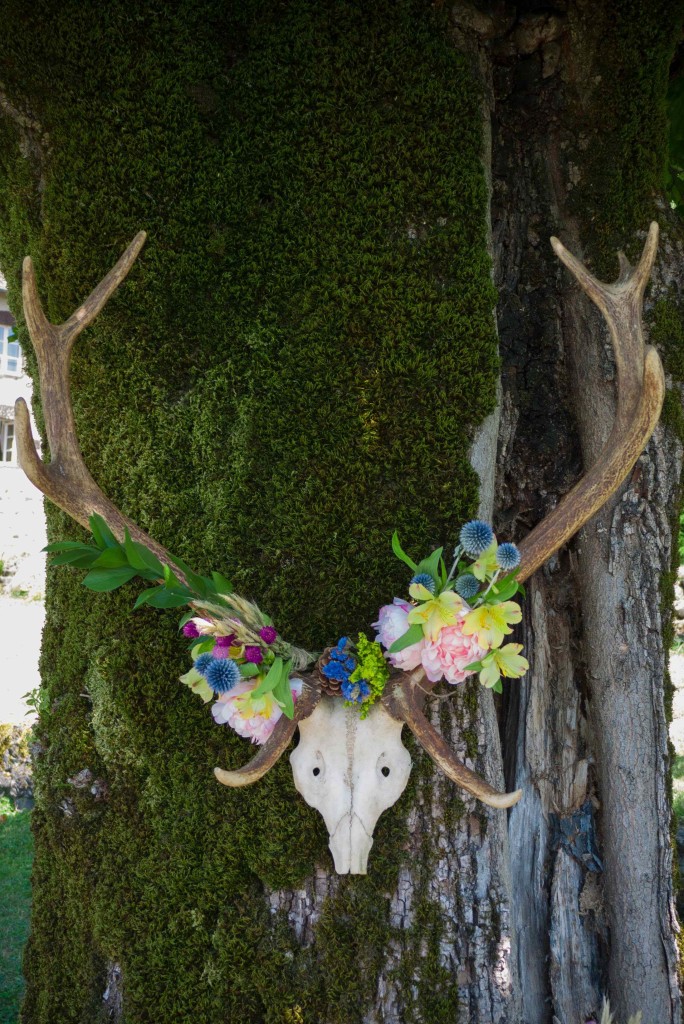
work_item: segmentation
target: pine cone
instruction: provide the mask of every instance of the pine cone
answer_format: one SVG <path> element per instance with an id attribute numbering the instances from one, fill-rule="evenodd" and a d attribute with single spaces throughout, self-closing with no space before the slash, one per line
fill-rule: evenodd
<path id="1" fill-rule="evenodd" d="M 323 673 L 322 669 L 331 659 L 331 653 L 333 649 L 329 647 L 324 650 L 317 662 L 314 674 L 320 682 L 322 694 L 333 697 L 341 696 L 341 681 L 327 678 Z"/>

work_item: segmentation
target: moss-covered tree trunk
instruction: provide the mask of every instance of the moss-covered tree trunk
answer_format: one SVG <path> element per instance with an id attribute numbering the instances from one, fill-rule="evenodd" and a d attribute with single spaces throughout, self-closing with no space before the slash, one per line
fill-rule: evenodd
<path id="1" fill-rule="evenodd" d="M 608 988 L 623 1017 L 642 1007 L 646 1024 L 678 1021 L 663 684 L 671 539 L 681 463 L 681 234 L 661 196 L 667 72 L 683 17 L 682 3 L 562 3 L 552 15 L 522 3 L 490 14 L 467 4 L 304 2 L 268 6 L 254 2 L 112 3 L 97 11 L 82 4 L 10 0 L 1 84 L 0 260 L 20 323 L 19 270 L 22 255 L 32 254 L 52 320 L 66 317 L 141 227 L 150 239 L 129 281 L 79 345 L 72 372 L 81 443 L 93 474 L 120 507 L 161 542 L 204 572 L 218 567 L 265 607 L 291 640 L 314 649 L 374 620 L 376 609 L 406 582 L 387 544 L 395 527 L 412 551 L 452 542 L 461 521 L 492 502 L 500 343 L 503 387 L 496 517 L 500 535 L 519 539 L 593 459 L 609 422 L 613 395 L 602 329 L 551 258 L 545 238 L 558 233 L 610 278 L 617 245 L 634 255 L 649 218 L 659 217 L 666 235 L 649 314 L 671 378 L 666 419 L 621 496 L 528 588 L 526 638 L 533 669 L 498 708 L 474 683 L 430 712 L 453 746 L 494 782 L 504 778 L 497 711 L 508 773 L 526 785 L 525 799 L 507 820 L 462 796 L 417 749 L 409 790 L 379 823 L 367 878 L 334 876 L 322 822 L 295 794 L 286 760 L 250 791 L 226 791 L 213 781 L 213 765 L 237 766 L 250 755 L 243 740 L 219 726 L 176 679 L 187 665 L 173 613 L 130 612 L 135 593 L 92 596 L 67 570 L 50 571 L 38 748 L 34 919 L 26 961 L 25 1024 L 115 1021 L 431 1024 L 582 1024 Z M 79 535 L 60 512 L 50 511 L 51 536 Z M 500 302 L 496 339 L 492 259 Z"/>

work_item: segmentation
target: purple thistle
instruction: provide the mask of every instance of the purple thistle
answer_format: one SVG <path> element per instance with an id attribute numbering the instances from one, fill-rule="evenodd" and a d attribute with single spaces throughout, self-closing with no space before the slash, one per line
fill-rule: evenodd
<path id="1" fill-rule="evenodd" d="M 182 626 L 182 631 L 185 636 L 189 638 L 195 638 L 199 636 L 199 631 L 195 623 L 190 620 Z"/>
<path id="2" fill-rule="evenodd" d="M 249 645 L 245 647 L 244 653 L 245 661 L 255 664 L 260 664 L 263 660 L 263 653 L 260 647 L 255 645 Z"/>
<path id="3" fill-rule="evenodd" d="M 277 631 L 273 626 L 267 625 L 258 632 L 260 637 L 268 646 L 274 643 L 278 635 Z"/>

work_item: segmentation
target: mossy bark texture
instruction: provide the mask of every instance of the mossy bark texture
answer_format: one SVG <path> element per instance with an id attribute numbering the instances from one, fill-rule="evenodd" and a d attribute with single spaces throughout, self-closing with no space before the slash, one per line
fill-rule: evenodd
<path id="1" fill-rule="evenodd" d="M 573 359 L 579 322 L 599 355 L 601 327 L 583 313 L 541 243 L 558 233 L 605 271 L 610 247 L 638 245 L 637 231 L 658 214 L 673 246 L 679 237 L 659 199 L 667 70 L 682 17 L 681 3 L 562 3 L 552 15 L 517 5 L 432 5 L 414 0 L 226 4 L 215 0 L 168 5 L 7 0 L 8 33 L 0 79 L 0 259 L 28 353 L 19 300 L 20 258 L 32 254 L 50 318 L 65 319 L 141 227 L 150 239 L 126 285 L 78 345 L 72 374 L 77 421 L 86 461 L 106 493 L 148 532 L 201 571 L 219 568 L 272 614 L 284 635 L 315 649 L 373 620 L 378 607 L 407 583 L 387 544 L 394 528 L 413 552 L 452 542 L 458 525 L 478 508 L 477 481 L 468 459 L 473 434 L 495 407 L 499 369 L 490 256 L 494 254 L 504 374 L 498 525 L 503 536 L 522 535 L 581 471 L 582 418 Z M 601 894 L 622 883 L 610 816 L 598 814 L 611 768 L 596 740 L 594 700 L 612 702 L 614 681 L 580 620 L 609 568 L 624 582 L 634 559 L 596 549 L 581 596 L 567 552 L 530 586 L 526 630 L 533 671 L 500 711 L 510 773 L 525 783 L 528 794 L 511 821 L 512 898 L 504 815 L 465 801 L 417 750 L 409 790 L 379 822 L 367 878 L 334 877 L 322 821 L 296 796 L 286 760 L 250 791 L 229 792 L 214 783 L 213 766 L 238 766 L 250 752 L 175 680 L 188 665 L 173 614 L 131 610 L 135 592 L 93 596 L 67 570 L 50 571 L 38 755 L 33 927 L 26 957 L 25 1024 L 94 1024 L 99 1021 L 270 1024 L 551 1024 L 578 1024 L 595 1010 L 607 981 L 620 1011 L 644 1009 L 646 1024 L 675 1024 L 673 924 L 662 917 L 670 895 L 663 747 L 663 648 L 655 589 L 671 553 L 667 514 L 674 510 L 682 443 L 672 425 L 663 428 L 625 493 L 641 487 L 642 526 L 657 537 L 637 595 L 612 588 L 602 598 L 614 616 L 627 606 L 641 629 L 651 614 L 648 665 L 629 707 L 648 703 L 657 758 L 652 918 L 661 943 L 641 956 L 627 917 L 616 916 Z M 492 700 L 474 684 L 430 713 L 458 751 L 496 782 L 503 770 Z M 662 263 L 669 304 L 655 324 L 681 319 L 680 278 Z M 568 838 L 575 823 L 597 847 L 591 867 Z M 60 512 L 49 511 L 52 538 L 79 533 Z M 494 114 L 491 153 L 484 124 L 487 108 Z M 593 387 L 610 394 L 599 365 Z M 95 782 L 78 786 L 86 767 Z"/>

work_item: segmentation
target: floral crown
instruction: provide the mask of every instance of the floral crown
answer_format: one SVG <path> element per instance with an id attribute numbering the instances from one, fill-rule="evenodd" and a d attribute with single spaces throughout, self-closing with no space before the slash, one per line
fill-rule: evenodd
<path id="1" fill-rule="evenodd" d="M 230 725 L 238 734 L 260 744 L 265 743 L 282 714 L 293 719 L 295 702 L 302 692 L 302 681 L 296 675 L 314 664 L 324 693 L 340 696 L 364 718 L 383 692 L 392 667 L 405 671 L 421 668 L 431 683 L 459 684 L 477 672 L 483 685 L 501 693 L 501 677 L 520 677 L 529 668 L 520 644 L 502 642 L 521 619 L 520 606 L 511 599 L 524 588 L 515 580 L 521 557 L 514 543 L 498 543 L 489 524 L 476 519 L 463 525 L 448 572 L 441 547 L 417 564 L 404 552 L 395 531 L 391 545 L 396 556 L 412 570 L 407 599 L 395 597 L 392 603 L 380 608 L 373 641 L 363 631 L 354 639 L 344 636 L 319 657 L 283 641 L 271 620 L 256 604 L 236 594 L 230 582 L 219 572 L 206 577 L 193 572 L 182 560 L 173 558 L 178 574 L 127 532 L 120 543 L 100 516 L 95 514 L 89 520 L 93 543 L 56 542 L 45 549 L 54 555 L 53 565 L 68 564 L 88 570 L 83 585 L 95 591 L 111 591 L 138 577 L 158 584 L 141 592 L 134 607 L 146 605 L 162 609 L 191 606 L 178 626 L 189 641 L 193 666 L 180 679 L 206 703 L 213 701 L 212 714 L 217 723 Z"/>

